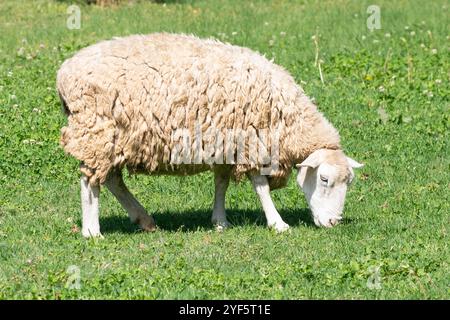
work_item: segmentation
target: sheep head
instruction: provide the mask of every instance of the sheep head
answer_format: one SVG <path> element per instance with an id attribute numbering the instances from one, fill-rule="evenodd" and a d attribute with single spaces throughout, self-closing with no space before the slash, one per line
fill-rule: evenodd
<path id="1" fill-rule="evenodd" d="M 348 157 L 340 150 L 318 149 L 311 154 L 301 163 L 296 165 L 298 172 L 297 181 L 304 193 L 313 216 L 314 222 L 317 226 L 330 227 L 335 226 L 342 218 L 343 209 L 347 190 L 354 177 L 353 168 L 361 168 L 363 165 Z"/>

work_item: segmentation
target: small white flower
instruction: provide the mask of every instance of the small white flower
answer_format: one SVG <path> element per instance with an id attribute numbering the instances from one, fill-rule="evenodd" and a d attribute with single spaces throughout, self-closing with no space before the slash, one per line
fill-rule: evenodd
<path id="1" fill-rule="evenodd" d="M 422 48 L 426 48 L 425 44 L 421 43 L 420 46 Z"/>
<path id="2" fill-rule="evenodd" d="M 23 56 L 25 51 L 26 50 L 22 47 L 21 46 L 17 52 L 18 57 L 19 56 Z"/>
<path id="3" fill-rule="evenodd" d="M 234 31 L 232 32 L 232 36 L 234 36 L 238 34 L 236 33 L 238 32 Z"/>
<path id="4" fill-rule="evenodd" d="M 386 33 L 385 36 L 386 38 L 390 38 L 391 36 L 391 34 L 390 33 Z"/>
<path id="5" fill-rule="evenodd" d="M 267 26 L 269 25 L 269 22 L 265 21 L 267 22 L 264 22 L 264 25 Z"/>
<path id="6" fill-rule="evenodd" d="M 41 113 L 41 110 L 37 108 L 33 108 L 32 111 L 36 113 Z"/>
<path id="7" fill-rule="evenodd" d="M 437 49 L 433 48 L 431 51 L 432 54 L 437 54 L 438 50 L 437 52 Z"/>
<path id="8" fill-rule="evenodd" d="M 415 31 L 411 31 L 410 34 L 410 36 L 415 36 L 416 32 L 415 34 Z"/>
<path id="9" fill-rule="evenodd" d="M 409 30 L 410 27 L 409 26 L 405 26 L 404 28 L 405 30 Z"/>
<path id="10" fill-rule="evenodd" d="M 7 74 L 8 77 L 12 77 L 13 73 L 12 71 L 8 71 Z"/>
<path id="11" fill-rule="evenodd" d="M 286 32 L 282 31 L 281 33 L 280 31 L 280 36 L 284 36 L 282 37 L 286 36 Z"/>
<path id="12" fill-rule="evenodd" d="M 384 92 L 385 90 L 386 89 L 382 86 L 381 85 L 378 89 L 380 92 Z"/>
<path id="13" fill-rule="evenodd" d="M 427 95 L 429 96 L 427 97 L 431 97 L 429 98 L 433 97 L 433 94 L 430 90 Z"/>
<path id="14" fill-rule="evenodd" d="M 15 100 L 17 98 L 16 95 L 10 95 L 10 99 L 13 100 Z"/>
<path id="15" fill-rule="evenodd" d="M 375 39 L 374 38 L 373 43 L 379 43 L 379 40 Z"/>
<path id="16" fill-rule="evenodd" d="M 442 82 L 442 80 L 440 79 L 436 79 L 435 82 L 437 84 L 441 84 Z"/>
<path id="17" fill-rule="evenodd" d="M 39 46 L 40 49 L 44 49 L 45 47 L 45 45 L 41 43 Z"/>
<path id="18" fill-rule="evenodd" d="M 274 40 L 272 39 L 270 40 L 269 41 L 269 46 L 273 46 L 274 44 Z"/>

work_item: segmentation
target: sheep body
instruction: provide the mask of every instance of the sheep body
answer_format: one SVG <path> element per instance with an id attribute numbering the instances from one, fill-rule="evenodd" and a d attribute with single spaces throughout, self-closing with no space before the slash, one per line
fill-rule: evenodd
<path id="1" fill-rule="evenodd" d="M 68 116 L 68 125 L 61 130 L 61 143 L 65 151 L 82 162 L 81 169 L 92 185 L 103 184 L 112 169 L 126 167 L 130 170 L 152 174 L 192 174 L 211 169 L 220 164 L 171 164 L 175 145 L 179 145 L 173 134 L 178 128 L 184 128 L 193 134 L 198 126 L 203 136 L 200 146 L 211 142 L 207 131 L 213 128 L 225 135 L 227 130 L 242 130 L 258 132 L 264 129 L 271 135 L 279 131 L 279 167 L 268 176 L 271 189 L 284 186 L 294 164 L 301 162 L 313 152 L 321 148 L 340 150 L 339 136 L 336 130 L 323 116 L 286 71 L 254 51 L 213 40 L 205 40 L 192 36 L 161 33 L 146 35 L 138 35 L 104 41 L 81 50 L 76 55 L 64 62 L 57 74 L 57 88 Z M 262 168 L 261 162 L 232 163 L 232 176 L 236 181 L 246 174 Z M 226 144 L 225 148 L 237 156 L 237 141 Z M 270 151 L 271 140 L 263 142 Z M 247 145 L 245 159 L 249 158 L 249 146 Z"/>

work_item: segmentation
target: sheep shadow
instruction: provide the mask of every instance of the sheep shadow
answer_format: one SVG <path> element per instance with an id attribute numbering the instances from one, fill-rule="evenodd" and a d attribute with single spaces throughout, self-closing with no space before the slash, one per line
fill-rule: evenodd
<path id="1" fill-rule="evenodd" d="M 153 216 L 156 222 L 158 229 L 171 232 L 182 232 L 203 231 L 212 230 L 214 225 L 210 222 L 212 210 L 187 210 L 185 211 L 167 211 L 154 213 Z M 227 218 L 233 226 L 251 226 L 266 227 L 266 220 L 262 210 L 227 209 Z M 139 228 L 130 222 L 125 213 L 123 216 L 114 216 L 100 217 L 100 223 L 103 234 L 114 233 L 134 233 L 139 232 Z M 284 221 L 292 227 L 302 225 L 311 228 L 315 227 L 308 208 L 303 209 L 289 209 L 281 210 L 280 213 Z"/>

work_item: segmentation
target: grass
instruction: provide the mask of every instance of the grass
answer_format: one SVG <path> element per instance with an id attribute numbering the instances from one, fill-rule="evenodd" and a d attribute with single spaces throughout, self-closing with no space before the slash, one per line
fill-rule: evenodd
<path id="1" fill-rule="evenodd" d="M 447 1 L 376 1 L 381 9 L 381 30 L 368 31 L 366 24 L 368 1 L 172 1 L 165 5 L 147 2 L 103 8 L 81 5 L 81 30 L 66 29 L 68 1 L 14 1 L 0 2 L 0 217 L 0 299 L 144 298 L 149 299 L 189 298 L 259 299 L 446 299 L 450 298 L 449 257 L 450 168 L 449 131 L 449 6 Z M 210 36 L 257 50 L 289 70 L 340 132 L 346 153 L 365 164 L 348 194 L 344 224 L 332 229 L 319 229 L 312 225 L 304 198 L 292 178 L 287 188 L 272 193 L 278 209 L 292 228 L 290 233 L 277 235 L 267 229 L 259 203 L 248 182 L 229 188 L 227 207 L 233 228 L 223 233 L 216 233 L 209 222 L 213 196 L 213 183 L 211 173 L 187 178 L 135 176 L 126 178 L 129 187 L 156 218 L 160 230 L 152 234 L 139 232 L 110 194 L 103 191 L 101 202 L 101 225 L 105 240 L 84 240 L 80 234 L 79 172 L 77 162 L 64 154 L 59 145 L 59 130 L 65 123 L 55 89 L 55 74 L 60 64 L 82 47 L 113 36 L 152 32 L 160 30 Z M 312 35 L 317 36 L 324 83 L 314 65 L 316 51 Z M 74 276 L 80 277 L 80 289 L 74 289 Z"/>

